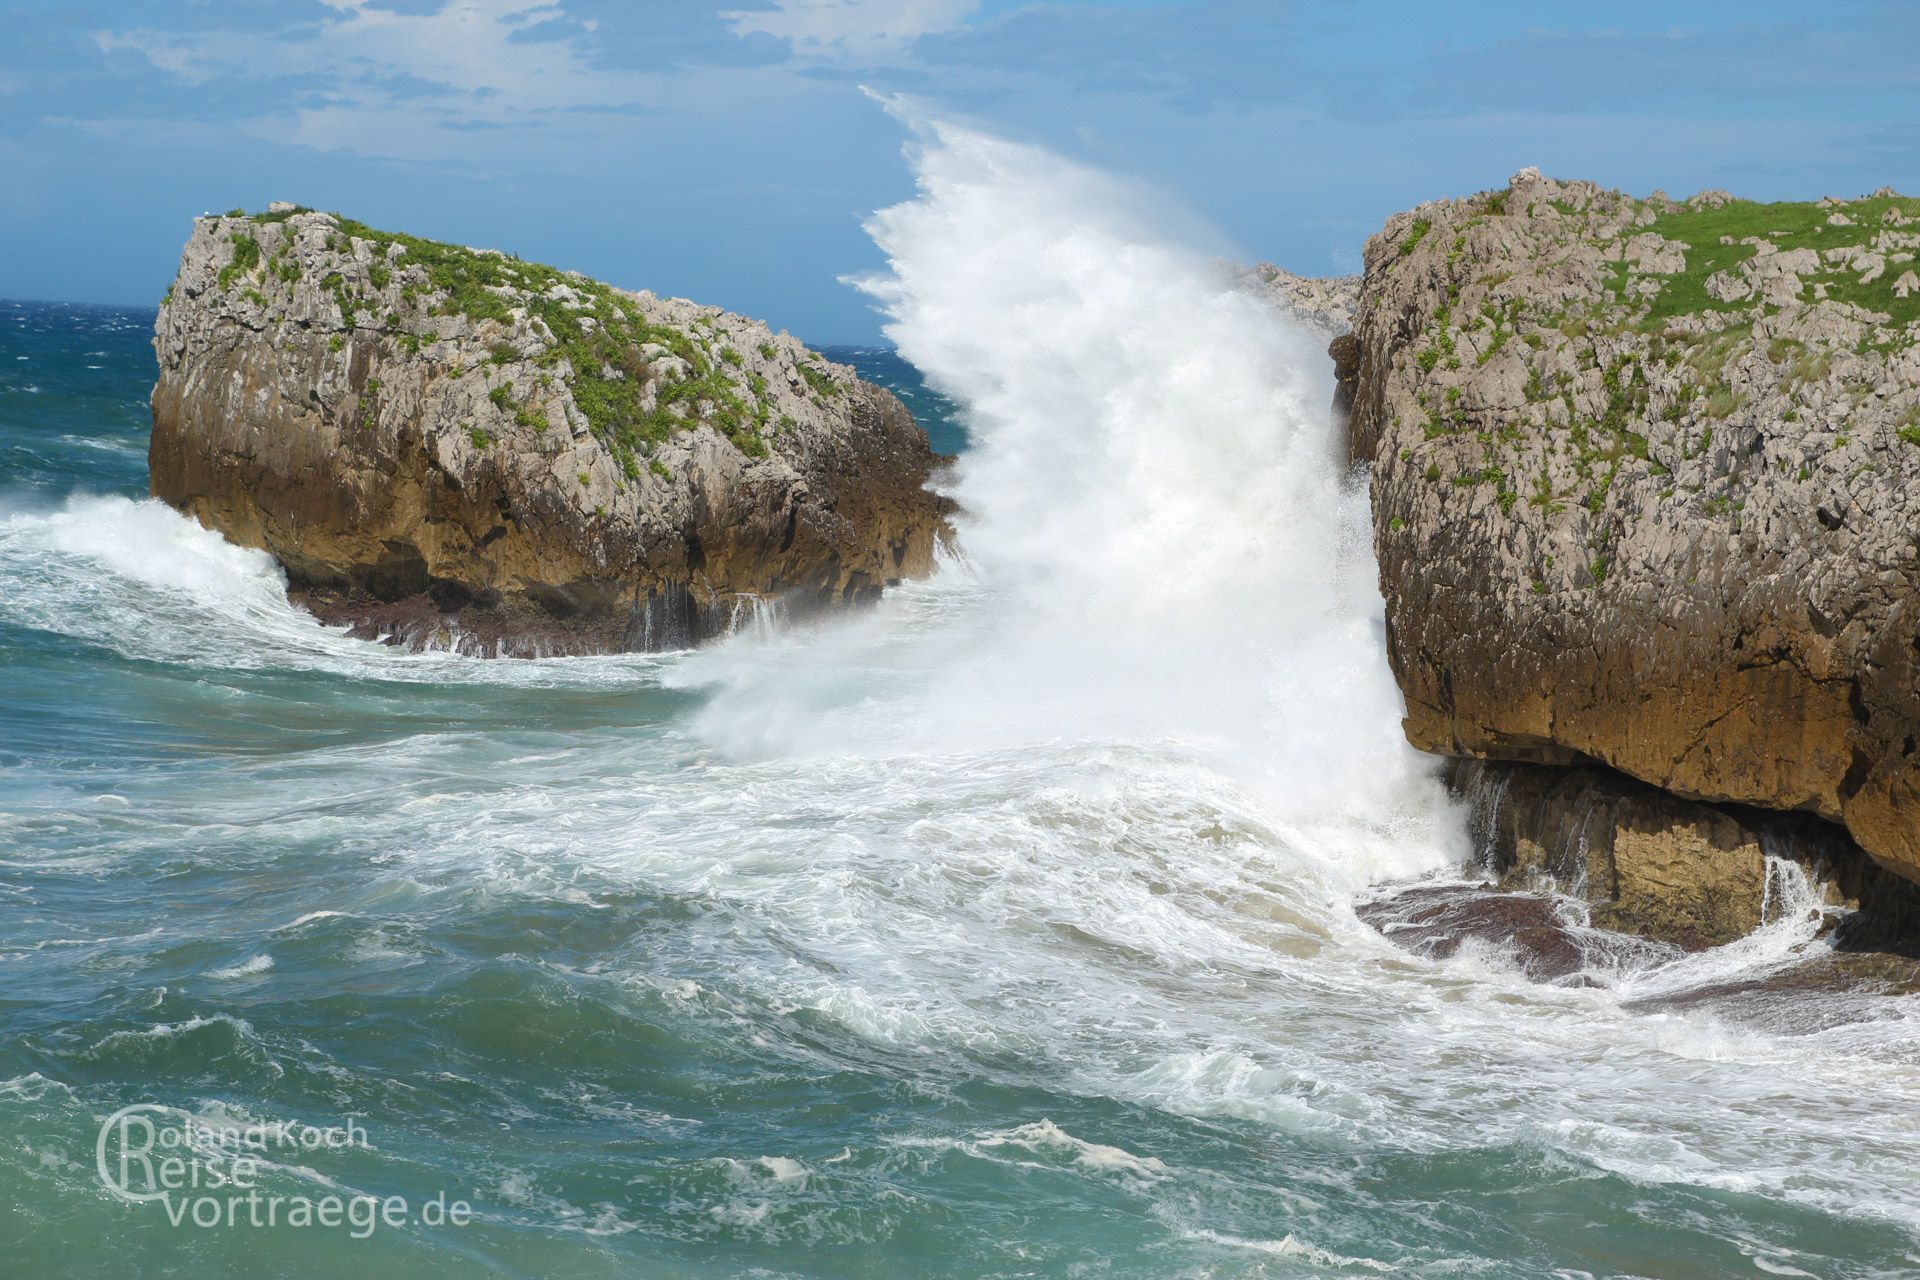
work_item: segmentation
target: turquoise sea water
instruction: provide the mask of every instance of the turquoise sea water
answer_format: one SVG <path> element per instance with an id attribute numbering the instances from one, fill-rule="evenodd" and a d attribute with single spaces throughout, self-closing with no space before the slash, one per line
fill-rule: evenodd
<path id="1" fill-rule="evenodd" d="M 1704 1010 L 1636 1011 L 1628 997 L 1688 974 L 1611 973 L 1587 988 L 1534 986 L 1491 952 L 1437 964 L 1403 955 L 1358 924 L 1350 903 L 1364 888 L 1286 808 L 1181 735 L 1085 728 L 915 733 L 898 709 L 930 706 L 946 663 L 1000 625 L 962 565 L 845 625 L 796 636 L 747 636 L 704 653 L 516 663 L 399 652 L 324 630 L 285 605 L 273 567 L 144 500 L 150 312 L 6 302 L 0 314 L 0 1267 L 6 1276 L 1603 1276 L 1905 1276 L 1920 1271 L 1920 1012 L 1907 1000 L 1775 1028 L 1723 1021 Z M 167 1120 L 359 1124 L 367 1140 L 342 1150 L 269 1150 L 254 1183 L 266 1195 L 465 1199 L 474 1221 L 426 1226 L 172 1225 L 165 1204 L 118 1199 L 102 1183 L 95 1144 L 103 1117 L 139 1103 Z M 867 374 L 901 387 L 947 448 L 965 444 L 945 405 L 887 353 L 857 355 Z M 1698 962 L 1720 976 L 1769 958 L 1757 951 Z"/>

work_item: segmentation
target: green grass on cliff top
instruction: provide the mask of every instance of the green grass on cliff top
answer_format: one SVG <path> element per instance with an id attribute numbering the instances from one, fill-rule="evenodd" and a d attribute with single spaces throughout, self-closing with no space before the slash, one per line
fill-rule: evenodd
<path id="1" fill-rule="evenodd" d="M 1649 316 L 1652 320 L 1711 311 L 1744 312 L 1755 304 L 1752 298 L 1732 303 L 1719 302 L 1706 292 L 1706 279 L 1718 271 L 1732 271 L 1756 253 L 1755 247 L 1739 242 L 1749 236 L 1769 239 L 1783 250 L 1805 248 L 1821 251 L 1839 246 L 1867 246 L 1886 225 L 1881 220 L 1890 208 L 1910 218 L 1920 218 L 1920 199 L 1896 196 L 1867 198 L 1829 209 L 1810 202 L 1764 203 L 1736 200 L 1716 208 L 1679 208 L 1663 215 L 1644 229 L 1686 245 L 1686 270 L 1667 278 L 1660 294 L 1653 299 Z M 1827 285 L 1828 299 L 1855 304 L 1888 315 L 1897 326 L 1920 318 L 1920 290 L 1903 300 L 1894 295 L 1893 282 L 1915 263 L 1889 263 L 1879 279 L 1865 285 L 1843 264 L 1803 278 L 1810 285 L 1817 280 Z M 1844 213 L 1854 225 L 1829 227 L 1826 219 L 1834 212 Z M 1897 230 L 1920 235 L 1920 223 Z"/>
<path id="2" fill-rule="evenodd" d="M 371 244 L 378 264 L 396 244 L 402 250 L 398 265 L 424 269 L 441 312 L 507 324 L 518 307 L 545 326 L 555 341 L 536 361 L 551 368 L 566 362 L 573 398 L 596 436 L 612 451 L 629 479 L 640 473 L 636 455 L 699 421 L 717 426 L 747 455 L 763 456 L 768 405 L 760 395 L 750 407 L 736 383 L 687 331 L 646 320 L 635 301 L 604 283 L 543 264 L 376 228 L 333 214 L 339 234 Z M 645 347 L 655 343 L 687 363 L 690 372 L 661 385 L 652 408 L 641 408 L 651 371 Z M 332 285 L 346 322 L 353 325 L 357 300 L 336 275 Z M 282 222 L 305 209 L 253 215 L 255 223 Z M 571 289 L 585 309 L 548 293 L 557 285 Z"/>

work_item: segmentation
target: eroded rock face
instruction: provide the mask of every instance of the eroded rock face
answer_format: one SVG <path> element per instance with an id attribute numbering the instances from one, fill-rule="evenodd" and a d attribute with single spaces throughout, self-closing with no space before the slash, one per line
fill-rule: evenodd
<path id="1" fill-rule="evenodd" d="M 267 215 L 199 218 L 155 327 L 159 366 L 150 459 L 152 493 L 241 544 L 266 548 L 285 566 L 292 594 L 322 618 L 413 645 L 448 645 L 490 655 L 654 649 L 694 643 L 763 600 L 797 611 L 871 599 L 889 582 L 929 571 L 949 505 L 924 487 L 937 458 L 896 398 L 757 322 L 493 254 L 378 232 L 332 215 L 281 208 Z"/>
<path id="2" fill-rule="evenodd" d="M 1443 754 L 1561 765 L 1594 760 L 1684 798 L 1805 811 L 1842 825 L 1884 868 L 1920 880 L 1920 296 L 1901 294 L 1897 277 L 1920 252 L 1920 201 L 1885 195 L 1823 205 L 1752 205 L 1710 192 L 1683 204 L 1546 179 L 1528 169 L 1502 190 L 1398 214 L 1367 246 L 1365 279 L 1348 351 L 1351 449 L 1373 464 L 1374 534 L 1387 610 L 1389 655 L 1407 703 L 1406 733 L 1416 746 Z M 1752 862 L 1737 844 L 1719 854 Z"/>
<path id="3" fill-rule="evenodd" d="M 1606 769 L 1460 761 L 1449 770 L 1449 785 L 1468 801 L 1477 857 L 1501 890 L 1522 895 L 1549 889 L 1586 901 L 1593 926 L 1692 949 L 1728 943 L 1792 910 L 1796 894 L 1784 879 L 1792 866 L 1816 892 L 1838 944 L 1847 949 L 1920 953 L 1920 886 L 1873 863 L 1838 829 L 1815 818 L 1688 801 Z"/>
<path id="4" fill-rule="evenodd" d="M 1255 288 L 1309 327 L 1329 338 L 1347 332 L 1359 298 L 1361 276 L 1305 277 L 1264 262 L 1247 270 L 1248 279 Z"/>

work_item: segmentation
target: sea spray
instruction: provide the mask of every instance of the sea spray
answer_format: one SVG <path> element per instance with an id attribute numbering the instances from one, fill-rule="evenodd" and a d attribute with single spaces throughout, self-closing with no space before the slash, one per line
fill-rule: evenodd
<path id="1" fill-rule="evenodd" d="M 867 667 L 893 628 L 888 619 L 821 641 L 772 673 L 744 668 L 736 656 L 691 664 L 687 677 L 727 684 L 705 721 L 725 741 L 775 751 L 980 749 L 1067 738 L 1175 742 L 1206 752 L 1258 797 L 1273 820 L 1345 878 L 1424 869 L 1462 855 L 1461 823 L 1400 731 L 1400 699 L 1386 666 L 1362 482 L 1342 475 L 1330 413 L 1331 379 L 1321 342 L 1263 299 L 1245 291 L 1225 266 L 1172 240 L 1148 195 L 1050 153 L 927 118 L 897 101 L 891 108 L 914 128 L 918 197 L 875 214 L 867 225 L 889 268 L 858 283 L 882 306 L 897 350 L 961 408 L 971 442 L 950 477 L 967 573 L 921 590 L 948 597 L 947 617 L 916 638 L 924 678 L 888 692 L 892 717 L 866 703 L 853 731 L 818 696 L 850 663 Z"/>

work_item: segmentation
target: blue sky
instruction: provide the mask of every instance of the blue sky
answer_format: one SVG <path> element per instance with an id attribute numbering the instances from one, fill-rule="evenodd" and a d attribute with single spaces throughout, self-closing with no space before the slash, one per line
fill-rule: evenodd
<path id="1" fill-rule="evenodd" d="M 193 214 L 287 198 L 419 234 L 491 247 L 760 316 L 816 342 L 872 340 L 879 322 L 839 276 L 877 265 L 859 219 L 911 192 L 901 129 L 859 87 L 912 94 L 951 114 L 1132 176 L 1171 193 L 1218 233 L 1214 248 L 1312 273 L 1356 270 L 1363 238 L 1398 208 L 1496 185 L 1523 164 L 1641 192 L 1718 186 L 1762 199 L 1920 188 L 1920 6 L 1909 4 L 1294 3 L 1284 0 L 349 0 L 0 0 L 0 296 L 151 303 L 166 287 Z"/>

